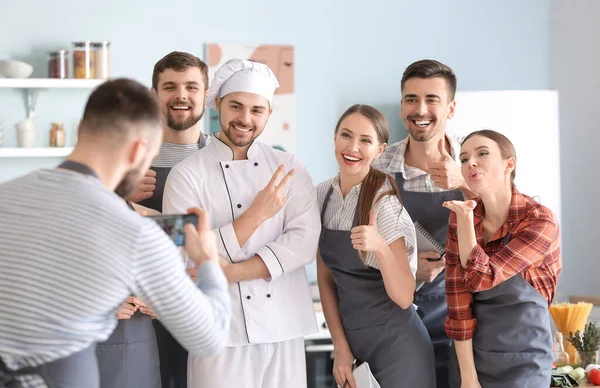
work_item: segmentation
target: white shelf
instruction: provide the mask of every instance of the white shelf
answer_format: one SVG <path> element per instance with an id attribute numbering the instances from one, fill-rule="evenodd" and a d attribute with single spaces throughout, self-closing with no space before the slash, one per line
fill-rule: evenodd
<path id="1" fill-rule="evenodd" d="M 13 88 L 36 89 L 63 88 L 94 88 L 107 80 L 101 79 L 61 79 L 39 78 L 14 79 L 8 78 L 0 78 L 0 88 Z"/>
<path id="2" fill-rule="evenodd" d="M 0 158 L 13 157 L 19 158 L 20 157 L 65 157 L 73 151 L 73 147 L 43 147 L 21 148 L 4 148 L 0 147 Z"/>

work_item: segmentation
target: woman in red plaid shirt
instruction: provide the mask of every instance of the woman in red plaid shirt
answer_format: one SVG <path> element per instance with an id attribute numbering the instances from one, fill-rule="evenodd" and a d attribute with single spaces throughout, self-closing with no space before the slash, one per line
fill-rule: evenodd
<path id="1" fill-rule="evenodd" d="M 472 133 L 463 140 L 460 157 L 463 175 L 470 189 L 479 196 L 476 200 L 444 202 L 444 206 L 451 210 L 446 251 L 446 286 L 449 315 L 446 321 L 446 332 L 454 341 L 455 352 L 450 355 L 450 386 L 454 388 L 547 387 L 550 380 L 553 357 L 550 318 L 548 308 L 552 302 L 561 268 L 558 224 L 552 212 L 532 198 L 520 193 L 514 184 L 516 165 L 516 154 L 513 144 L 504 136 L 490 129 Z"/>

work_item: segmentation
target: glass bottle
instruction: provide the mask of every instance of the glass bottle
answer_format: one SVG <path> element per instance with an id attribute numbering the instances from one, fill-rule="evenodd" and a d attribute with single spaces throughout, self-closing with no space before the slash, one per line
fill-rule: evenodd
<path id="1" fill-rule="evenodd" d="M 555 335 L 556 350 L 554 354 L 554 360 L 557 366 L 566 365 L 570 363 L 570 359 L 569 354 L 565 351 L 564 347 L 563 338 L 563 334 L 560 332 L 556 332 Z"/>
<path id="2" fill-rule="evenodd" d="M 57 123 L 52 123 L 52 127 L 50 131 L 50 139 L 49 141 L 50 147 L 64 147 L 66 138 L 64 129 L 62 123 L 56 122 Z"/>

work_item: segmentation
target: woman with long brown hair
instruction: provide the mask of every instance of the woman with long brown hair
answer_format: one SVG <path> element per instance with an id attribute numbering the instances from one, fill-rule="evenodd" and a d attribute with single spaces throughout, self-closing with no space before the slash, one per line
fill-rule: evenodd
<path id="1" fill-rule="evenodd" d="M 367 362 L 375 378 L 383 388 L 410 387 L 435 388 L 434 352 L 428 334 L 413 305 L 417 256 L 414 225 L 409 215 L 402 206 L 397 186 L 391 177 L 371 167 L 371 162 L 385 150 L 389 137 L 389 129 L 386 119 L 377 109 L 367 105 L 353 105 L 338 120 L 334 135 L 335 156 L 340 168 L 339 175 L 320 184 L 317 189 L 318 200 L 321 208 L 322 230 L 317 261 L 317 275 L 323 311 L 331 334 L 335 353 L 334 376 L 339 387 L 356 387 L 352 372 L 357 362 Z"/>
<path id="2" fill-rule="evenodd" d="M 455 352 L 451 352 L 449 371 L 450 388 L 546 387 L 550 381 L 553 357 L 550 317 L 548 309 L 553 300 L 561 268 L 558 224 L 551 210 L 518 191 L 514 183 L 516 167 L 516 154 L 513 144 L 503 135 L 490 129 L 470 133 L 462 143 L 460 158 L 463 176 L 471 190 L 479 196 L 478 200 L 444 202 L 444 206 L 451 209 L 446 250 L 446 285 L 449 316 L 446 322 L 447 335 L 454 340 Z"/>

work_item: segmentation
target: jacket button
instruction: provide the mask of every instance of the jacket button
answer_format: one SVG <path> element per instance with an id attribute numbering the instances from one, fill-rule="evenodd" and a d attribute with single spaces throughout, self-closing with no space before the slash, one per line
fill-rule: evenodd
<path id="1" fill-rule="evenodd" d="M 271 297 L 271 294 L 268 294 L 266 295 L 268 299 L 269 298 Z"/>
<path id="2" fill-rule="evenodd" d="M 227 164 L 226 163 L 225 168 L 229 168 L 229 165 Z"/>
<path id="3" fill-rule="evenodd" d="M 249 295 L 245 298 L 249 300 L 251 299 L 251 296 Z"/>
<path id="4" fill-rule="evenodd" d="M 258 166 L 258 162 L 256 162 L 255 161 L 254 166 Z"/>
<path id="5" fill-rule="evenodd" d="M 241 208 L 243 206 L 241 204 L 237 204 L 237 208 Z"/>

